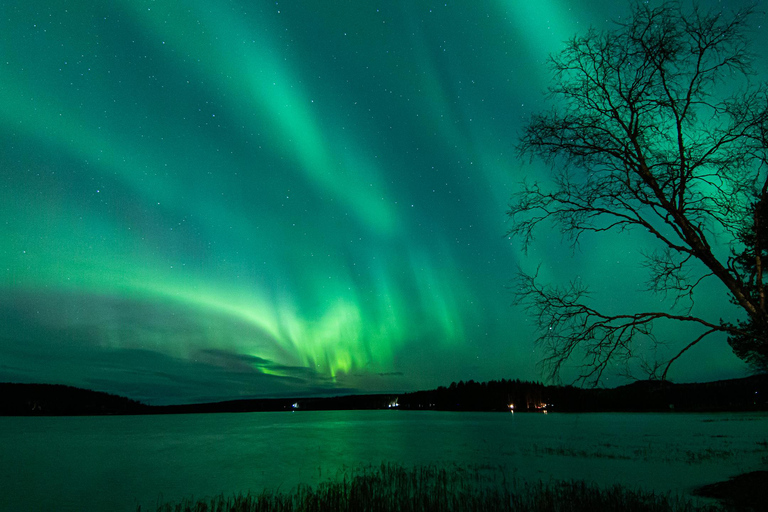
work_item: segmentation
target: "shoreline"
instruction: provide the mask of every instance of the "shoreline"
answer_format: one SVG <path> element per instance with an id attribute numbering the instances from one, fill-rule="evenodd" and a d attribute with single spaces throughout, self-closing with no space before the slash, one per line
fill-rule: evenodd
<path id="1" fill-rule="evenodd" d="M 699 487 L 693 491 L 693 495 L 713 499 L 734 510 L 758 510 L 768 505 L 768 470 L 758 470 L 740 474 L 723 481 L 717 482 Z"/>

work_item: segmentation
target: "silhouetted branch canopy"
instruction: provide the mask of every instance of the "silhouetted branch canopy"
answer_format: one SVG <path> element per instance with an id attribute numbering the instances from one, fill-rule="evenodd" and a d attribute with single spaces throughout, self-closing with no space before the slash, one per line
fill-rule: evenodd
<path id="1" fill-rule="evenodd" d="M 638 313 L 606 315 L 586 307 L 586 287 L 542 288 L 523 273 L 519 282 L 519 296 L 537 319 L 548 355 L 545 360 L 554 375 L 578 353 L 584 360 L 582 378 L 596 381 L 610 362 L 631 359 L 636 338 L 652 338 L 652 324 L 660 319 L 697 323 L 706 333 L 695 338 L 695 344 L 715 332 L 727 332 L 732 346 L 737 339 L 750 355 L 733 347 L 738 355 L 765 369 L 768 319 L 764 302 L 762 260 L 765 250 L 761 204 L 768 184 L 765 168 L 768 126 L 768 86 L 754 83 L 746 36 L 751 10 L 734 12 L 685 10 L 677 3 L 666 3 L 656 8 L 636 2 L 629 20 L 606 32 L 592 30 L 569 41 L 563 51 L 550 59 L 554 79 L 550 91 L 551 110 L 532 116 L 520 140 L 520 154 L 544 160 L 552 170 L 551 181 L 523 183 L 510 202 L 511 234 L 519 238 L 527 250 L 541 224 L 555 224 L 575 248 L 585 234 L 626 231 L 655 240 L 659 247 L 645 255 L 649 291 L 670 295 L 676 304 L 687 300 L 687 314 Z M 709 279 L 719 280 L 728 291 L 728 298 L 742 310 L 745 321 L 733 324 L 690 316 L 697 286 Z"/>

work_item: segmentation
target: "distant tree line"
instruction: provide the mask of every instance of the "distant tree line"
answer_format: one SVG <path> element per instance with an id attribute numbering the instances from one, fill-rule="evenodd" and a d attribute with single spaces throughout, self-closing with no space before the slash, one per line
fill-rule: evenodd
<path id="1" fill-rule="evenodd" d="M 615 388 L 579 388 L 571 386 L 547 386 L 541 383 L 505 379 L 487 382 L 463 381 L 431 390 L 400 394 L 353 395 L 329 397 L 243 399 L 212 403 L 159 406 L 151 406 L 123 397 L 61 385 L 0 383 L 0 416 L 106 415 L 127 414 L 176 414 L 234 412 L 356 410 L 425 410 L 465 412 L 478 411 L 548 412 L 597 412 L 606 411 L 629 412 L 658 411 L 735 411 L 768 410 L 768 375 L 763 374 L 745 378 L 693 384 L 674 384 L 668 381 L 641 381 Z"/>
<path id="2" fill-rule="evenodd" d="M 410 393 L 398 396 L 398 409 L 418 410 L 475 411 L 556 412 L 636 411 L 699 410 L 768 410 L 768 375 L 758 375 L 752 377 L 704 383 L 686 384 L 676 384 L 666 381 L 641 381 L 615 388 L 581 388 L 570 386 L 547 386 L 540 383 L 505 379 L 487 382 L 463 381 L 433 390 Z"/>
<path id="3" fill-rule="evenodd" d="M 500 411 L 509 410 L 512 404 L 515 410 L 523 411 L 542 410 L 549 396 L 547 392 L 548 387 L 541 383 L 502 379 L 501 381 L 475 382 L 474 380 L 454 382 L 447 387 L 441 386 L 434 390 L 413 392 L 398 397 L 398 407 L 406 409 L 425 409 L 479 411 Z"/>

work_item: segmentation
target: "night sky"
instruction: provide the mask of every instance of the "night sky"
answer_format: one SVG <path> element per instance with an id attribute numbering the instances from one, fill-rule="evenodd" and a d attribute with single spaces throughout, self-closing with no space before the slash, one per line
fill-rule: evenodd
<path id="1" fill-rule="evenodd" d="M 529 115 L 547 108 L 547 55 L 560 49 L 564 40 L 593 26 L 601 30 L 629 12 L 628 2 L 594 0 L 390 1 L 386 2 L 198 0 L 38 1 L 0 0 L 0 381 L 64 383 L 163 403 L 243 397 L 416 390 L 472 379 L 542 379 L 533 328 L 509 290 L 518 264 L 554 282 L 581 276 L 603 304 L 616 309 L 665 305 L 642 291 L 644 274 L 631 268 L 653 241 L 636 232 L 590 238 L 574 254 L 556 231 L 542 233 L 527 255 L 508 237 L 507 203 L 523 178 L 544 179 L 549 171 L 539 162 L 520 161 L 514 148 Z M 687 381 L 744 376 L 748 372 L 720 336 L 704 342 L 671 369 L 671 380 Z M 697 304 L 697 311 L 719 318 L 734 315 L 721 289 L 713 288 Z M 753 17 L 756 50 L 767 45 L 762 13 Z M 673 348 L 686 343 L 685 332 L 660 329 Z M 757 58 L 758 79 L 768 77 L 768 59 Z M 607 386 L 623 382 L 609 375 Z"/>

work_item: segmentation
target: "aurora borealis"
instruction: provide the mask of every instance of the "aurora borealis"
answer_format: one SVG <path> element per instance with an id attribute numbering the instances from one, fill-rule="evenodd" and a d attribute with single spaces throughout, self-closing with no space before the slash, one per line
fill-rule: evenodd
<path id="1" fill-rule="evenodd" d="M 528 115 L 546 107 L 547 57 L 572 35 L 628 14 L 628 4 L 607 1 L 371 2 L 149 1 L 0 1 L 0 195 L 0 320 L 0 381 L 63 383 L 121 394 L 155 403 L 239 397 L 419 389 L 467 379 L 538 378 L 532 328 L 522 311 L 511 306 L 510 282 L 516 267 L 541 265 L 544 277 L 564 280 L 582 274 L 596 291 L 631 307 L 640 277 L 615 265 L 634 260 L 646 241 L 626 234 L 602 238 L 572 255 L 557 235 L 542 236 L 527 256 L 507 237 L 506 204 L 522 178 L 545 179 L 543 164 L 518 161 L 513 147 Z M 745 369 L 722 339 L 692 351 L 690 364 L 673 370 L 672 379 L 697 380 L 744 375 Z M 762 12 L 754 17 L 756 48 L 765 41 Z M 713 300 L 700 306 L 721 312 L 722 303 Z M 758 59 L 755 68 L 764 73 L 768 63 Z"/>

